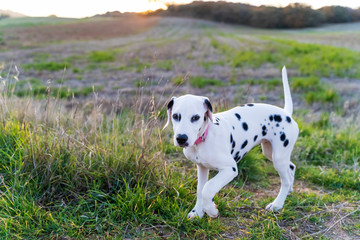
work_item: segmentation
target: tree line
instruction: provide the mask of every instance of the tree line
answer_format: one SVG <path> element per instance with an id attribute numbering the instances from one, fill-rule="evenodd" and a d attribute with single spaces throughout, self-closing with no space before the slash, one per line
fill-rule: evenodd
<path id="1" fill-rule="evenodd" d="M 215 2 L 210 2 L 196 1 L 189 4 L 179 5 L 168 5 L 167 10 L 158 10 L 147 14 L 149 15 L 172 16 L 198 18 L 228 23 L 239 24 L 263 28 L 297 28 L 312 27 L 327 23 L 339 23 L 360 21 L 360 9 L 355 9 L 339 6 L 328 6 L 315 10 L 307 5 L 299 3 L 294 3 L 282 8 L 267 6 L 253 6 L 248 4 L 227 2 L 223 1 Z"/>
<path id="2" fill-rule="evenodd" d="M 0 20 L 5 19 L 11 17 L 8 15 L 4 14 L 0 14 Z"/>

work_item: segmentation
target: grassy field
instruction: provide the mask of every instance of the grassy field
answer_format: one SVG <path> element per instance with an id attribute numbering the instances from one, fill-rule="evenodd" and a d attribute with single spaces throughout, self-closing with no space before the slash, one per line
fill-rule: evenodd
<path id="1" fill-rule="evenodd" d="M 107 239 L 152 238 L 213 239 L 217 238 L 254 239 L 360 239 L 360 123 L 360 54 L 357 50 L 360 45 L 338 45 L 349 38 L 348 31 L 329 27 L 296 31 L 262 30 L 189 19 L 138 19 L 137 23 L 125 18 L 118 27 L 135 23 L 134 32 L 121 31 L 107 32 L 117 20 L 101 19 L 72 20 L 49 22 L 61 27 L 50 36 L 32 37 L 40 41 L 19 41 L 49 28 L 49 24 L 38 24 L 38 19 L 24 19 L 4 24 L 0 21 L 0 66 L 1 72 L 0 123 L 0 236 L 10 239 Z M 221 215 L 215 219 L 206 217 L 189 221 L 185 218 L 196 201 L 196 167 L 183 156 L 181 149 L 172 145 L 172 130 L 161 131 L 166 119 L 166 104 L 171 96 L 187 93 L 207 95 L 218 112 L 246 102 L 262 102 L 283 106 L 282 85 L 279 71 L 283 65 L 287 65 L 294 104 L 294 118 L 299 123 L 300 135 L 291 159 L 297 166 L 294 192 L 290 193 L 281 212 L 268 212 L 263 209 L 276 197 L 280 186 L 280 180 L 270 161 L 266 160 L 257 146 L 239 164 L 239 176 L 217 194 L 215 200 Z M 95 33 L 83 35 L 75 30 L 92 23 L 101 24 L 104 38 L 92 37 Z M 66 38 L 56 37 L 67 29 L 76 32 L 76 39 L 69 33 Z M 21 39 L 12 38 L 19 28 L 23 29 Z M 360 29 L 352 24 L 352 34 L 359 35 Z"/>

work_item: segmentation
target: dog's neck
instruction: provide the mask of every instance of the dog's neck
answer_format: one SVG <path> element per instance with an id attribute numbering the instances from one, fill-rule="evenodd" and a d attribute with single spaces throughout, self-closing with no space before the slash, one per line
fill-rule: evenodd
<path id="1" fill-rule="evenodd" d="M 204 133 L 196 140 L 194 144 L 197 145 L 205 141 L 205 140 L 207 136 L 210 124 L 209 123 Z"/>

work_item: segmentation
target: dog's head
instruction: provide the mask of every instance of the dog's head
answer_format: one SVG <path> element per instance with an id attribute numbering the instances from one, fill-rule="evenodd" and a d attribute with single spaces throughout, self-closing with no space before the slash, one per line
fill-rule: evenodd
<path id="1" fill-rule="evenodd" d="M 173 97 L 169 103 L 167 107 L 168 119 L 166 125 L 163 127 L 166 128 L 171 120 L 173 126 L 174 134 L 174 142 L 175 146 L 186 147 L 192 146 L 199 137 L 201 137 L 204 132 L 210 121 L 212 122 L 212 107 L 210 102 L 208 98 L 199 96 L 189 95 L 185 95 L 177 98 Z"/>

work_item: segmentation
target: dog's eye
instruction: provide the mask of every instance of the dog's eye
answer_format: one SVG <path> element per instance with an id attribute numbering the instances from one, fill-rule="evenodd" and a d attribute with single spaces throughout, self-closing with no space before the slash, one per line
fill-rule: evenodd
<path id="1" fill-rule="evenodd" d="M 176 113 L 174 114 L 173 115 L 173 119 L 177 121 L 180 121 L 181 117 L 182 116 Z"/>
<path id="2" fill-rule="evenodd" d="M 194 115 L 193 117 L 192 115 L 191 122 L 194 122 L 200 119 L 200 116 L 198 115 Z"/>

